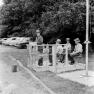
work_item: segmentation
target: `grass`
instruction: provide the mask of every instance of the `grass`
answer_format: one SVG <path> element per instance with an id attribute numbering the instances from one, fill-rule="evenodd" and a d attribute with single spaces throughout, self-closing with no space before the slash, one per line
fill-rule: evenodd
<path id="1" fill-rule="evenodd" d="M 30 69 L 36 76 L 40 79 L 50 88 L 55 92 L 57 93 L 55 94 L 94 94 L 94 87 L 88 87 L 84 85 L 82 85 L 78 83 L 67 80 L 56 76 L 56 74 L 48 71 L 44 72 L 35 72 L 34 70 Z M 27 66 L 29 55 L 28 50 L 24 49 L 13 49 L 10 51 L 6 53 L 10 55 L 11 55 L 18 60 L 22 62 L 24 66 Z"/>

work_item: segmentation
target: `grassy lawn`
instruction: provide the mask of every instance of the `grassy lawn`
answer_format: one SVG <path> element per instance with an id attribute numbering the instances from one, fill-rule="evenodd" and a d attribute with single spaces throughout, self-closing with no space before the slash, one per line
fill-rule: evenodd
<path id="1" fill-rule="evenodd" d="M 74 82 L 55 76 L 57 75 L 53 73 L 48 71 L 46 72 L 36 72 L 31 69 L 30 70 L 40 79 L 50 88 L 55 92 L 57 93 L 55 94 L 94 94 L 94 87 L 88 87 L 84 85 Z M 12 49 L 11 51 L 7 52 L 7 54 L 11 55 L 18 60 L 22 62 L 24 66 L 27 66 L 29 55 L 28 50 L 24 49 Z"/>

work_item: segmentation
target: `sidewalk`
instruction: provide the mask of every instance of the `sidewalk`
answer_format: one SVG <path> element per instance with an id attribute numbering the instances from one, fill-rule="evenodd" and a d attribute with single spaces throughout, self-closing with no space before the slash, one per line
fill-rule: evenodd
<path id="1" fill-rule="evenodd" d="M 47 71 L 48 72 L 35 72 L 34 70 L 30 69 L 33 74 L 40 79 L 43 83 L 57 94 L 94 94 L 94 87 L 88 87 L 84 85 L 80 84 L 76 82 L 70 81 L 70 80 L 59 77 L 55 74 L 51 72 Z M 17 51 L 11 52 L 11 55 L 13 55 L 13 57 L 20 61 L 25 66 L 27 64 L 28 60 L 28 54 L 26 50 L 19 51 L 15 50 Z"/>
<path id="2" fill-rule="evenodd" d="M 8 62 L 4 62 L 3 59 L 2 61 L 0 56 L 0 58 L 0 92 L 1 90 L 0 94 L 50 94 L 46 89 L 39 84 L 39 82 L 32 78 L 26 71 L 21 69 L 20 71 L 13 73 L 11 67 L 12 67 L 11 64 L 8 63 L 13 63 L 12 61 L 6 59 L 5 61 L 8 60 L 6 61 Z"/>

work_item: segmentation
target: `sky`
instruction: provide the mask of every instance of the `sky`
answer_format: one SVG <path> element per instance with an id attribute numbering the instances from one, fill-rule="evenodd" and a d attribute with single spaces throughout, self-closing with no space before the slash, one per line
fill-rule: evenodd
<path id="1" fill-rule="evenodd" d="M 0 0 L 0 6 L 1 8 L 4 3 L 3 0 Z"/>

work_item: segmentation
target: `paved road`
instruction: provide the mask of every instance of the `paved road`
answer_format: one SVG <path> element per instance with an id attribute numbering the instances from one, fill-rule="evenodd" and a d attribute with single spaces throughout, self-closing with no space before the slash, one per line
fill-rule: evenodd
<path id="1" fill-rule="evenodd" d="M 0 94 L 49 94 L 38 82 L 29 75 L 26 71 L 22 69 L 19 71 L 15 73 L 12 72 L 12 64 L 14 63 L 16 62 L 14 62 L 10 59 L 9 59 L 8 55 L 7 55 L 4 53 L 10 50 L 15 50 L 12 48 L 1 46 L 0 46 Z"/>
<path id="2" fill-rule="evenodd" d="M 0 46 L 0 94 L 10 94 L 10 93 L 12 91 L 14 92 L 12 93 L 11 94 L 49 94 L 38 82 L 29 75 L 26 71 L 22 69 L 19 71 L 15 73 L 12 72 L 12 65 L 17 62 L 15 62 L 10 59 L 8 54 L 5 53 L 7 52 L 11 52 L 15 50 L 15 51 L 19 51 L 17 49 L 4 46 Z M 94 54 L 92 54 L 91 56 L 90 54 L 89 63 L 89 68 L 90 70 L 94 70 L 94 62 L 93 64 L 94 60 Z"/>

